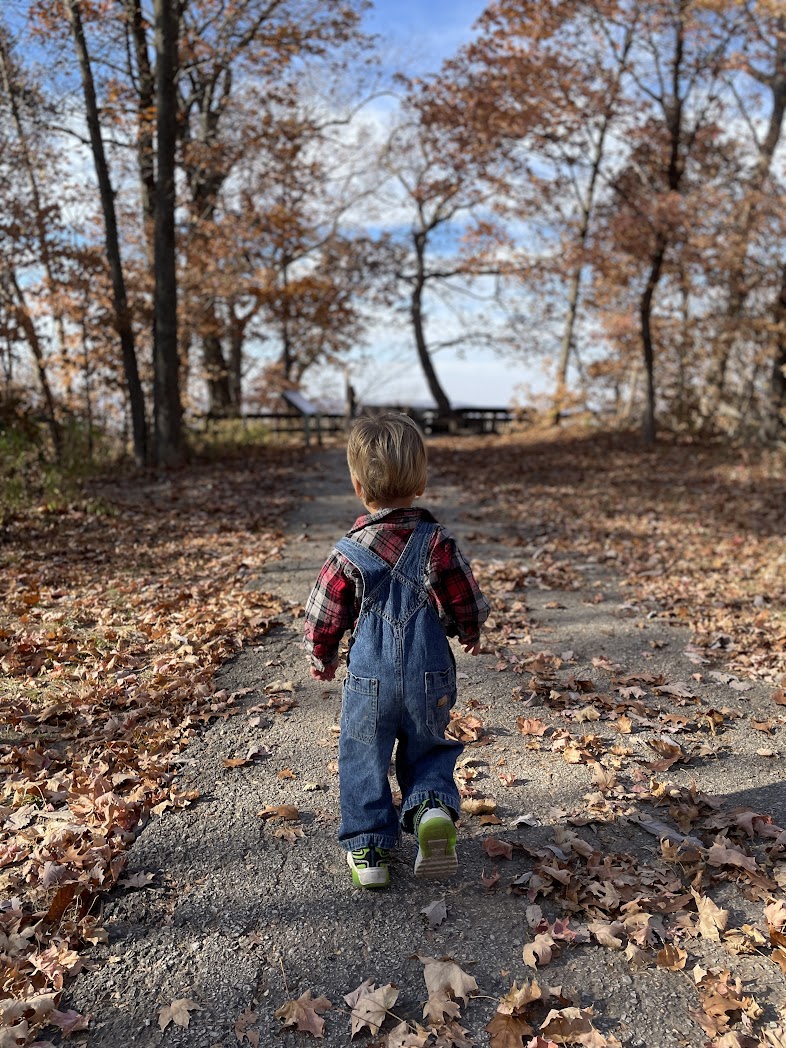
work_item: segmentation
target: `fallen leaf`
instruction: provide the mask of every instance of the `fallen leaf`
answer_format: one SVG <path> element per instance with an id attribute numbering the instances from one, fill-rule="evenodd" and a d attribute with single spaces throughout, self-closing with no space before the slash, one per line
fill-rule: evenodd
<path id="1" fill-rule="evenodd" d="M 423 1017 L 433 1026 L 444 1023 L 446 1016 L 448 1020 L 456 1018 L 460 1015 L 460 1007 L 456 1001 L 448 997 L 446 992 L 430 995 L 423 1009 Z"/>
<path id="2" fill-rule="evenodd" d="M 189 999 L 177 999 L 172 1001 L 170 1005 L 166 1006 L 160 1010 L 158 1020 L 159 1027 L 163 1032 L 172 1021 L 178 1026 L 185 1028 L 189 1027 L 190 1017 L 190 1012 L 194 1010 L 200 1010 L 200 1006 L 195 1002 Z"/>
<path id="3" fill-rule="evenodd" d="M 598 1033 L 592 1024 L 590 1012 L 576 1007 L 567 1007 L 562 1009 L 552 1009 L 546 1016 L 541 1025 L 540 1032 L 547 1035 L 551 1039 L 556 1038 L 560 1043 L 577 1044 L 585 1045 L 589 1048 L 602 1048 L 613 1043 L 619 1044 L 615 1037 L 610 1041 Z"/>
<path id="4" fill-rule="evenodd" d="M 672 971 L 676 971 L 684 969 L 688 956 L 686 951 L 677 947 L 672 944 L 666 944 L 656 955 L 656 963 L 658 967 Z"/>
<path id="5" fill-rule="evenodd" d="M 699 920 L 699 930 L 702 937 L 711 941 L 720 942 L 720 934 L 726 927 L 729 915 L 728 911 L 720 908 L 707 896 L 702 896 L 692 887 L 691 892 L 696 903 Z"/>
<path id="6" fill-rule="evenodd" d="M 518 828 L 522 826 L 535 827 L 540 825 L 539 820 L 535 817 L 533 813 L 527 813 L 515 817 L 511 822 L 511 827 Z"/>
<path id="7" fill-rule="evenodd" d="M 272 755 L 272 751 L 266 746 L 259 744 L 254 744 L 248 749 L 246 756 L 247 760 L 264 760 L 270 758 Z"/>
<path id="8" fill-rule="evenodd" d="M 612 949 L 618 950 L 622 949 L 625 933 L 624 925 L 618 921 L 609 922 L 607 921 L 596 920 L 587 925 L 587 929 L 591 933 L 598 943 Z"/>
<path id="9" fill-rule="evenodd" d="M 543 736 L 546 731 L 548 726 L 541 719 L 518 717 L 516 721 L 516 725 L 519 732 L 525 736 L 530 735 L 538 737 Z"/>
<path id="10" fill-rule="evenodd" d="M 527 1020 L 521 1016 L 504 1013 L 498 1011 L 484 1029 L 490 1035 L 489 1043 L 491 1048 L 524 1048 L 524 1038 L 533 1033 L 533 1028 Z"/>
<path id="11" fill-rule="evenodd" d="M 466 1003 L 470 993 L 477 991 L 478 987 L 476 980 L 461 969 L 455 961 L 450 958 L 436 959 L 432 957 L 418 955 L 418 959 L 424 964 L 424 976 L 429 997 L 436 996 L 450 991 L 454 998 L 461 999 Z"/>
<path id="12" fill-rule="evenodd" d="M 258 1048 L 260 1040 L 260 1034 L 255 1027 L 259 1017 L 252 1009 L 246 1008 L 236 1021 L 234 1027 L 234 1032 L 238 1043 L 242 1045 L 244 1041 L 248 1041 L 252 1048 Z"/>
<path id="13" fill-rule="evenodd" d="M 276 680 L 265 686 L 264 691 L 267 694 L 294 693 L 295 689 L 294 685 L 292 681 L 282 681 Z"/>
<path id="14" fill-rule="evenodd" d="M 283 825 L 276 827 L 273 832 L 273 837 L 286 840 L 290 843 L 295 843 L 296 840 L 305 836 L 303 828 L 300 826 Z"/>
<path id="15" fill-rule="evenodd" d="M 532 942 L 525 944 L 522 954 L 523 961 L 527 965 L 534 968 L 547 965 L 552 960 L 555 943 L 553 938 L 548 932 L 537 934 Z"/>
<path id="16" fill-rule="evenodd" d="M 420 910 L 420 913 L 426 917 L 430 928 L 438 927 L 447 917 L 447 912 L 445 900 L 443 899 L 432 902 Z"/>
<path id="17" fill-rule="evenodd" d="M 385 1048 L 425 1048 L 431 1036 L 431 1032 L 415 1022 L 413 1030 L 412 1025 L 406 1022 L 402 1022 L 392 1030 L 388 1036 Z"/>
<path id="18" fill-rule="evenodd" d="M 617 782 L 616 772 L 605 768 L 600 763 L 595 762 L 593 766 L 593 781 L 603 793 L 613 788 Z"/>
<path id="19" fill-rule="evenodd" d="M 598 721 L 600 718 L 600 713 L 594 706 L 587 706 L 577 711 L 574 715 L 574 719 L 577 723 L 581 723 Z"/>
<path id="20" fill-rule="evenodd" d="M 781 899 L 767 904 L 764 909 L 764 918 L 769 926 L 779 931 L 786 928 L 786 904 Z"/>
<path id="21" fill-rule="evenodd" d="M 276 1010 L 273 1016 L 284 1020 L 283 1027 L 295 1026 L 298 1031 L 311 1033 L 315 1037 L 323 1038 L 324 1021 L 319 1014 L 329 1010 L 332 1006 L 330 1001 L 323 996 L 312 999 L 310 990 L 306 990 L 297 1000 L 290 1000 Z"/>
<path id="22" fill-rule="evenodd" d="M 497 886 L 500 880 L 500 874 L 496 867 L 492 867 L 491 873 L 487 876 L 485 873 L 485 867 L 482 871 L 481 876 L 481 881 L 486 889 L 489 890 Z"/>
<path id="23" fill-rule="evenodd" d="M 59 1028 L 65 1037 L 69 1037 L 72 1033 L 88 1029 L 89 1025 L 89 1018 L 74 1010 L 70 1010 L 64 1012 L 55 1009 L 48 1015 L 48 1022 L 53 1025 Z"/>
<path id="24" fill-rule="evenodd" d="M 367 1025 L 372 1035 L 377 1034 L 390 1009 L 398 998 L 399 990 L 394 984 L 387 984 L 377 988 L 372 981 L 367 980 L 344 998 L 351 1010 L 351 1036 L 353 1037 Z"/>
<path id="25" fill-rule="evenodd" d="M 496 811 L 497 803 L 493 798 L 485 797 L 480 798 L 474 797 L 472 798 L 467 798 L 461 801 L 461 810 L 471 815 L 493 814 Z"/>
<path id="26" fill-rule="evenodd" d="M 256 815 L 264 820 L 271 819 L 282 819 L 286 821 L 296 822 L 300 820 L 300 814 L 297 807 L 286 804 L 275 806 L 267 806 L 258 812 Z"/>
<path id="27" fill-rule="evenodd" d="M 513 850 L 512 845 L 504 841 L 492 837 L 487 839 L 482 843 L 483 850 L 490 858 L 501 857 L 511 861 Z"/>
<path id="28" fill-rule="evenodd" d="M 524 981 L 520 987 L 515 981 L 509 992 L 501 997 L 497 1012 L 504 1014 L 520 1014 L 532 1003 L 542 1000 L 544 994 L 537 981 L 533 978 L 532 982 Z"/>
<path id="29" fill-rule="evenodd" d="M 136 888 L 146 888 L 155 878 L 155 873 L 149 872 L 140 872 L 123 878 L 118 882 L 121 887 Z"/>
<path id="30" fill-rule="evenodd" d="M 756 861 L 752 856 L 748 855 L 734 845 L 729 842 L 727 838 L 718 838 L 707 853 L 707 861 L 709 865 L 718 867 L 726 865 L 730 865 L 744 869 L 752 873 L 756 873 L 758 868 Z"/>

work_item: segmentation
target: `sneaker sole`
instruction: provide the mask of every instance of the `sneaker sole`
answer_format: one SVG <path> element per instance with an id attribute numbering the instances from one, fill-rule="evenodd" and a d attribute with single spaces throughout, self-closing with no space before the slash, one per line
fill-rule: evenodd
<path id="1" fill-rule="evenodd" d="M 351 869 L 353 886 L 366 889 L 383 889 L 388 887 L 390 882 L 389 870 L 386 868 L 358 869 L 353 865 L 351 853 L 347 852 L 347 862 Z"/>
<path id="2" fill-rule="evenodd" d="M 427 812 L 423 817 L 418 828 L 418 840 L 419 848 L 414 869 L 415 877 L 426 879 L 437 879 L 450 876 L 456 873 L 458 865 L 456 850 L 457 833 L 452 820 L 440 812 Z"/>

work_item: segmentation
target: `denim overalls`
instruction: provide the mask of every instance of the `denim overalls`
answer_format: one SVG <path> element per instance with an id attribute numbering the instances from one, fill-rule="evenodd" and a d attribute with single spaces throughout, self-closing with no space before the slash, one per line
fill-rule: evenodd
<path id="1" fill-rule="evenodd" d="M 443 627 L 428 598 L 424 582 L 429 543 L 437 524 L 421 522 L 414 530 L 394 567 L 356 541 L 344 538 L 335 547 L 362 573 L 363 595 L 359 616 L 350 642 L 347 677 L 344 682 L 339 753 L 341 823 L 338 838 L 346 851 L 373 845 L 390 849 L 398 843 L 399 827 L 388 781 L 388 768 L 396 739 L 396 773 L 402 796 L 401 826 L 410 831 L 413 813 L 431 792 L 458 816 L 459 798 L 453 776 L 455 762 L 463 746 L 443 736 L 456 700 L 455 661 Z"/>

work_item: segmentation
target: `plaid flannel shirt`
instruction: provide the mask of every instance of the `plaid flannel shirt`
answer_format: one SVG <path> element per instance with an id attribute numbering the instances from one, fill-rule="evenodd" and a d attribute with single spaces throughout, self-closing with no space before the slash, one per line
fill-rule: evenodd
<path id="1" fill-rule="evenodd" d="M 475 644 L 479 638 L 481 626 L 490 613 L 489 605 L 479 588 L 469 565 L 449 533 L 440 525 L 432 537 L 427 558 L 424 584 L 430 600 L 448 636 L 456 636 L 463 645 Z M 338 551 L 334 551 L 323 566 L 306 605 L 304 646 L 317 670 L 337 663 L 340 642 L 344 633 L 354 627 L 362 600 L 362 575 L 354 565 Z M 359 517 L 346 536 L 362 544 L 392 566 L 397 562 L 414 528 L 422 521 L 437 523 L 430 512 L 418 508 L 386 509 Z"/>

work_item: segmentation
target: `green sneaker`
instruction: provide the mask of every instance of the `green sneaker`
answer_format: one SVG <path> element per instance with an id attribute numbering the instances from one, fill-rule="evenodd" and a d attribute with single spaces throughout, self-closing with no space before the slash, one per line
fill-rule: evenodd
<path id="1" fill-rule="evenodd" d="M 456 843 L 457 833 L 450 810 L 431 794 L 417 809 L 413 822 L 413 829 L 418 841 L 419 846 L 414 868 L 415 876 L 419 878 L 433 878 L 437 879 L 450 876 L 456 873 L 457 869 Z"/>
<path id="2" fill-rule="evenodd" d="M 352 871 L 353 886 L 369 889 L 387 888 L 390 882 L 389 865 L 389 850 L 372 846 L 347 852 L 347 861 Z"/>

